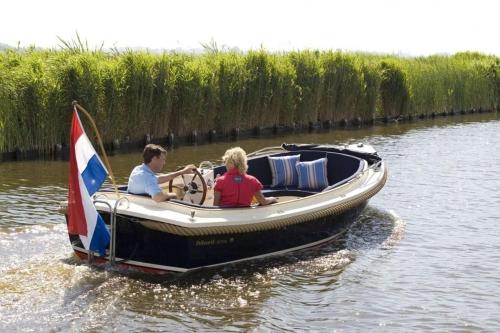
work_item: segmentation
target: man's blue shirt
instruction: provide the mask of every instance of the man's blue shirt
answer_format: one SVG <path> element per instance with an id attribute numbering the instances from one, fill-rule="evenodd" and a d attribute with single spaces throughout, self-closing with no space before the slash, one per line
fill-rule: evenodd
<path id="1" fill-rule="evenodd" d="M 147 194 L 152 197 L 157 194 L 163 192 L 159 186 L 157 178 L 154 172 L 150 168 L 150 167 L 143 163 L 143 164 L 135 167 L 132 171 L 129 178 L 128 185 L 128 192 L 134 194 Z"/>

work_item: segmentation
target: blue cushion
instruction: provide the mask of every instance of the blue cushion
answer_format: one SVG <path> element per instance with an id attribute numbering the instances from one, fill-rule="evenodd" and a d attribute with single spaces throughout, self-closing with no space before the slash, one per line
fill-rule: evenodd
<path id="1" fill-rule="evenodd" d="M 296 186 L 298 183 L 298 176 L 297 172 L 296 165 L 299 161 L 301 155 L 287 155 L 289 156 L 269 157 L 268 158 L 272 175 L 272 182 L 271 187 L 284 186 Z"/>
<path id="2" fill-rule="evenodd" d="M 327 158 L 321 158 L 316 160 L 312 161 L 301 162 L 297 163 L 296 167 L 298 175 L 298 189 L 321 190 L 328 186 L 327 167 Z"/>

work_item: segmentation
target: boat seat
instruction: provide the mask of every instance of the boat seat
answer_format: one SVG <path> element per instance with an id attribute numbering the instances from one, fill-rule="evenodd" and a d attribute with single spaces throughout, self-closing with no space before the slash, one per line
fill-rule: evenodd
<path id="1" fill-rule="evenodd" d="M 289 196 L 304 197 L 315 194 L 320 192 L 321 191 L 304 190 L 298 189 L 296 186 L 292 187 L 291 186 L 285 187 L 277 187 L 273 188 L 268 186 L 265 186 L 262 191 L 263 195 L 267 197 L 270 196 Z"/>
<path id="2" fill-rule="evenodd" d="M 283 156 L 300 154 L 300 161 L 312 161 L 317 159 L 326 157 L 328 161 L 327 163 L 328 183 L 330 188 L 338 186 L 348 181 L 357 175 L 363 168 L 365 162 L 360 158 L 340 153 L 321 151 L 306 151 L 298 150 L 274 155 L 275 156 Z M 260 156 L 248 159 L 248 174 L 255 176 L 263 184 L 265 189 L 268 189 L 272 183 L 272 175 L 267 156 Z M 226 171 L 224 166 L 220 166 L 214 169 L 214 174 L 222 174 Z M 284 190 L 297 190 L 298 189 L 289 187 Z M 274 188 L 277 190 L 283 190 L 282 188 Z"/>

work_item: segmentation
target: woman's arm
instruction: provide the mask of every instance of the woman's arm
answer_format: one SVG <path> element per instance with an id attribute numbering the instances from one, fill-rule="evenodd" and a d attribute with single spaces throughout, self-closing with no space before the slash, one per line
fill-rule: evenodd
<path id="1" fill-rule="evenodd" d="M 220 192 L 214 191 L 214 200 L 213 204 L 214 206 L 218 206 L 220 202 Z"/>
<path id="2" fill-rule="evenodd" d="M 254 195 L 260 205 L 268 205 L 274 203 L 278 202 L 277 198 L 273 197 L 265 197 L 260 190 L 254 194 Z"/>

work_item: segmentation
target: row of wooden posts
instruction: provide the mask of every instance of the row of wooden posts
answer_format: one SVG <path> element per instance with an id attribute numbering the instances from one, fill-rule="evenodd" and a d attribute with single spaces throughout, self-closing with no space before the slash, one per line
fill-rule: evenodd
<path id="1" fill-rule="evenodd" d="M 403 122 L 407 122 L 440 117 L 497 112 L 500 112 L 500 108 L 488 110 L 480 108 L 476 109 L 472 109 L 459 111 L 451 110 L 447 112 L 402 116 L 394 118 L 379 118 L 364 120 L 358 117 L 353 119 L 343 119 L 335 123 L 330 120 L 311 122 L 304 124 L 292 124 L 292 126 L 284 126 L 274 125 L 267 127 L 262 126 L 251 129 L 246 129 L 234 128 L 227 133 L 219 133 L 215 130 L 210 130 L 202 133 L 195 130 L 185 136 L 177 136 L 173 133 L 168 133 L 163 137 L 154 137 L 149 134 L 145 134 L 142 140 L 132 141 L 127 137 L 121 140 L 116 138 L 111 142 L 105 143 L 106 150 L 110 152 L 129 151 L 142 149 L 145 144 L 152 143 L 160 144 L 168 149 L 179 146 L 186 145 L 193 145 L 209 143 L 225 140 L 235 140 L 252 137 L 279 135 L 296 132 L 329 131 L 337 129 L 352 130 L 363 127 L 377 125 Z M 48 155 L 36 150 L 7 152 L 0 154 L 0 161 L 35 159 L 41 158 L 58 159 L 67 159 L 69 156 L 69 147 L 65 144 L 60 143 L 55 146 L 52 154 Z"/>

